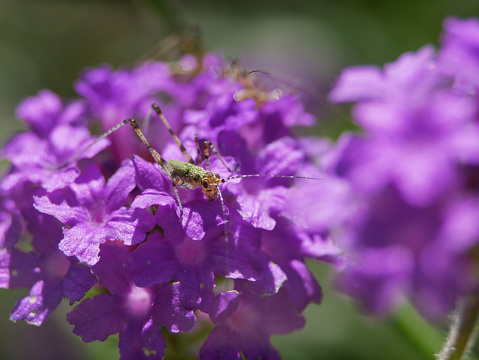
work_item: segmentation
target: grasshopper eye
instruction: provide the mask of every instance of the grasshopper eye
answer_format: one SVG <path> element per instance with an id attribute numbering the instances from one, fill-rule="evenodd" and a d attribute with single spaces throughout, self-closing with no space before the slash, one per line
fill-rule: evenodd
<path id="1" fill-rule="evenodd" d="M 202 185 L 204 189 L 205 187 L 205 189 L 209 187 L 209 181 L 205 179 L 205 180 L 202 181 Z"/>

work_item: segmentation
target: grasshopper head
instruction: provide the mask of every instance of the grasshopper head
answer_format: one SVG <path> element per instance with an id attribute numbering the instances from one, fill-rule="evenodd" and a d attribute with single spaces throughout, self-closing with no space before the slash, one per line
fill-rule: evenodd
<path id="1" fill-rule="evenodd" d="M 210 172 L 205 172 L 201 179 L 201 183 L 202 191 L 205 195 L 210 201 L 215 199 L 217 195 L 218 191 L 218 185 L 220 178 L 219 174 L 215 174 Z"/>

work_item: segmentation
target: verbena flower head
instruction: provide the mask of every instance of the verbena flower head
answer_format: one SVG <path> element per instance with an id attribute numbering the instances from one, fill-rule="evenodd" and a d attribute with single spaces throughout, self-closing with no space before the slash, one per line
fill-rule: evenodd
<path id="1" fill-rule="evenodd" d="M 342 290 L 358 298 L 367 309 L 376 313 L 386 313 L 404 297 L 411 299 L 424 314 L 433 317 L 441 317 L 449 313 L 458 298 L 472 290 L 475 282 L 469 250 L 476 246 L 479 238 L 477 182 L 471 183 L 469 174 L 474 173 L 479 165 L 479 130 L 477 96 L 465 91 L 458 91 L 457 86 L 464 86 L 466 78 L 472 81 L 475 69 L 479 68 L 476 48 L 479 41 L 479 23 L 475 20 L 448 19 L 445 23 L 444 47 L 436 53 L 431 47 L 424 47 L 415 53 L 407 53 L 382 69 L 372 66 L 362 66 L 345 69 L 329 97 L 335 102 L 354 102 L 353 118 L 364 131 L 359 135 L 344 135 L 329 156 L 323 158 L 325 166 L 336 176 L 349 182 L 346 190 L 330 200 L 342 204 L 346 193 L 352 199 L 350 215 L 343 220 L 343 227 L 338 237 L 351 251 L 351 263 L 339 278 L 339 285 Z M 469 86 L 478 86 L 469 81 Z"/>
<path id="2" fill-rule="evenodd" d="M 3 248 L 0 253 L 0 287 L 10 289 L 23 287 L 30 288 L 29 295 L 19 300 L 12 311 L 11 317 L 14 321 L 24 319 L 28 322 L 35 325 L 41 325 L 57 307 L 63 298 L 68 298 L 71 304 L 82 299 L 87 291 L 96 283 L 96 279 L 87 266 L 78 263 L 77 258 L 69 258 L 59 250 L 58 244 L 62 237 L 61 224 L 51 217 L 40 213 L 32 208 L 24 210 L 23 214 L 28 224 L 28 231 L 33 235 L 32 244 L 33 251 L 25 252 L 15 248 Z"/>
<path id="3" fill-rule="evenodd" d="M 83 299 L 68 316 L 74 332 L 85 341 L 103 340 L 119 332 L 121 359 L 161 359 L 169 340 L 160 330 L 162 326 L 172 333 L 190 333 L 198 315 L 205 331 L 216 326 L 199 354 L 203 359 L 222 358 L 222 354 L 233 354 L 233 358 L 277 358 L 278 354 L 270 343 L 270 334 L 285 333 L 303 327 L 304 319 L 300 314 L 309 303 L 321 301 L 321 288 L 304 263 L 307 258 L 335 262 L 340 251 L 328 239 L 328 233 L 308 230 L 300 220 L 288 214 L 288 204 L 294 183 L 317 181 L 280 178 L 255 178 L 227 180 L 219 185 L 221 195 L 210 202 L 199 189 L 179 189 L 182 213 L 170 178 L 161 167 L 153 162 L 147 148 L 127 126 L 78 155 L 91 141 L 89 125 L 105 130 L 128 118 L 135 118 L 146 137 L 165 160 L 184 160 L 181 151 L 165 126 L 151 109 L 152 103 L 159 103 L 171 127 L 196 160 L 195 133 L 199 136 L 201 157 L 204 139 L 211 141 L 232 169 L 240 162 L 240 174 L 317 176 L 305 145 L 295 137 L 292 127 L 313 125 L 314 117 L 304 112 L 299 97 L 270 89 L 241 74 L 236 64 L 228 64 L 220 55 L 208 54 L 201 61 L 189 55 L 173 65 L 153 61 L 130 69 L 114 70 L 107 66 L 85 70 L 75 85 L 81 99 L 63 103 L 54 93 L 45 91 L 21 104 L 18 113 L 30 130 L 15 136 L 1 152 L 11 163 L 11 168 L 1 181 L 0 226 L 2 239 L 0 253 L 0 279 L 5 288 L 30 287 L 30 294 L 19 301 L 11 316 L 40 325 L 65 296 L 76 303 L 95 283 L 104 293 Z M 210 150 L 211 171 L 226 179 L 232 175 Z"/>
<path id="4" fill-rule="evenodd" d="M 105 183 L 103 177 L 97 167 L 93 165 L 86 167 L 80 177 L 67 188 L 63 189 L 42 197 L 35 197 L 35 207 L 41 212 L 54 216 L 66 226 L 63 239 L 58 246 L 67 256 L 75 256 L 81 261 L 89 265 L 95 265 L 99 259 L 99 245 L 108 240 L 120 239 L 127 245 L 135 245 L 144 240 L 147 231 L 151 230 L 154 225 L 153 215 L 147 211 L 142 209 L 126 208 L 128 194 L 135 188 L 134 177 L 134 170 L 130 161 L 125 161 L 122 167 Z"/>
<path id="5" fill-rule="evenodd" d="M 18 108 L 17 114 L 26 124 L 30 130 L 14 136 L 5 146 L 2 150 L 2 155 L 11 162 L 12 168 L 9 174 L 3 178 L 0 187 L 4 191 L 11 191 L 13 187 L 18 187 L 24 182 L 39 184 L 49 192 L 66 186 L 73 182 L 80 173 L 74 163 L 62 168 L 80 149 L 93 140 L 88 130 L 85 126 L 85 107 L 80 101 L 74 101 L 64 106 L 59 97 L 52 92 L 44 90 L 35 97 L 26 99 Z M 97 147 L 84 153 L 76 160 L 93 156 L 109 144 L 107 139 Z"/>
<path id="6" fill-rule="evenodd" d="M 442 37 L 442 47 L 439 56 L 439 60 L 445 72 L 455 80 L 454 87 L 456 91 L 461 91 L 466 93 L 477 90 L 479 86 L 479 62 L 478 57 L 479 41 L 479 25 L 476 19 L 468 19 L 464 20 L 452 17 L 444 20 L 444 27 L 445 31 Z"/>
<path id="7" fill-rule="evenodd" d="M 241 292 L 233 291 L 227 292 L 216 297 L 215 301 L 210 310 L 210 316 L 217 326 L 212 332 L 207 340 L 200 350 L 200 357 L 206 359 L 240 359 L 244 358 L 249 359 L 279 359 L 280 357 L 276 349 L 271 345 L 269 338 L 271 334 L 284 334 L 303 327 L 305 323 L 305 319 L 296 312 L 285 289 L 281 289 L 278 293 L 271 296 L 262 298 L 246 289 Z"/>
<path id="8" fill-rule="evenodd" d="M 188 289 L 188 285 L 182 281 L 173 283 L 161 282 L 149 287 L 139 287 L 134 284 L 125 269 L 125 265 L 132 253 L 126 248 L 104 243 L 101 247 L 101 260 L 91 268 L 99 278 L 99 283 L 107 289 L 110 293 L 104 293 L 82 301 L 67 317 L 68 321 L 75 326 L 73 332 L 87 342 L 97 340 L 104 341 L 109 336 L 119 332 L 119 345 L 121 357 L 127 359 L 162 359 L 166 345 L 161 330 L 161 326 L 165 326 L 169 331 L 175 332 L 191 330 L 195 322 L 194 310 L 198 308 L 200 298 Z"/>

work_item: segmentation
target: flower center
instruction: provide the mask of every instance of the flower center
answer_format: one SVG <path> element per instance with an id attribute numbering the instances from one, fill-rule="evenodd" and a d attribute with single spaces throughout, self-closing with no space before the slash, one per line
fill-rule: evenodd
<path id="1" fill-rule="evenodd" d="M 235 313 L 228 319 L 228 323 L 231 328 L 240 333 L 246 333 L 254 331 L 255 326 L 257 326 L 257 314 L 255 310 L 248 304 L 240 303 Z"/>
<path id="2" fill-rule="evenodd" d="M 185 236 L 182 244 L 177 247 L 176 252 L 178 258 L 182 264 L 189 266 L 199 265 L 202 263 L 206 256 L 205 241 L 201 240 L 193 240 Z"/>
<path id="3" fill-rule="evenodd" d="M 130 313 L 134 315 L 142 316 L 148 313 L 151 307 L 152 303 L 152 296 L 147 288 L 142 288 L 132 285 L 131 290 L 127 297 L 127 301 L 126 305 Z"/>
<path id="4" fill-rule="evenodd" d="M 71 263 L 69 259 L 62 253 L 57 251 L 45 258 L 44 262 L 42 267 L 46 276 L 50 279 L 54 281 L 63 279 L 67 274 L 69 270 Z"/>

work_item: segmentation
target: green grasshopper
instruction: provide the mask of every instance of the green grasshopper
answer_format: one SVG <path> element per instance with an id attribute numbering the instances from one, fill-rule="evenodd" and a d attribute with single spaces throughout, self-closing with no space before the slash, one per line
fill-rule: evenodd
<path id="1" fill-rule="evenodd" d="M 233 173 L 239 170 L 239 163 L 234 169 L 230 169 L 214 145 L 209 141 L 204 141 L 204 158 L 206 170 L 198 165 L 202 163 L 199 141 L 196 133 L 195 138 L 195 142 L 198 156 L 195 162 L 179 138 L 172 129 L 160 108 L 157 104 L 153 104 L 151 108 L 155 111 L 166 127 L 178 146 L 182 153 L 185 161 L 171 160 L 167 161 L 154 149 L 146 138 L 135 120 L 130 118 L 124 120 L 99 136 L 91 143 L 75 155 L 65 166 L 69 165 L 82 154 L 101 140 L 105 138 L 126 124 L 130 124 L 137 135 L 147 148 L 156 162 L 171 181 L 180 211 L 179 221 L 181 221 L 183 213 L 183 209 L 177 188 L 195 189 L 201 187 L 203 194 L 212 202 L 218 195 L 221 201 L 223 218 L 226 222 L 226 212 L 223 197 L 219 185 L 220 184 L 233 179 L 253 177 L 275 177 L 295 179 L 317 179 L 308 177 L 281 175 L 255 174 L 236 175 L 226 178 L 221 178 L 219 174 L 210 171 L 209 153 L 210 147 L 228 171 Z"/>

